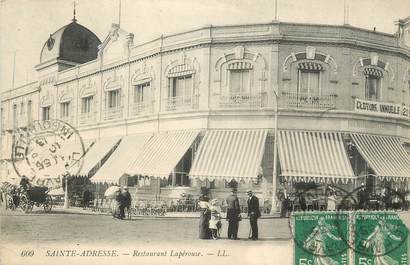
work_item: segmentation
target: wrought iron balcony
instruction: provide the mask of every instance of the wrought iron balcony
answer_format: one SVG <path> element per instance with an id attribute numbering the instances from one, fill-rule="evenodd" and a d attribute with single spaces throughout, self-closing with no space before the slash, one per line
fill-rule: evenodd
<path id="1" fill-rule="evenodd" d="M 79 117 L 78 121 L 80 125 L 84 125 L 91 124 L 96 122 L 96 115 L 97 114 L 88 112 L 86 113 L 81 113 L 79 116 Z"/>
<path id="2" fill-rule="evenodd" d="M 130 106 L 130 114 L 131 116 L 135 116 L 145 114 L 153 113 L 154 111 L 154 101 L 145 101 L 141 102 L 135 103 Z"/>
<path id="3" fill-rule="evenodd" d="M 71 115 L 67 116 L 60 117 L 60 121 L 61 120 L 71 125 L 72 123 L 73 125 L 73 116 Z"/>
<path id="4" fill-rule="evenodd" d="M 106 120 L 110 120 L 122 118 L 123 114 L 123 108 L 121 106 L 117 106 L 119 107 L 106 108 L 104 112 L 104 119 Z"/>
<path id="5" fill-rule="evenodd" d="M 279 106 L 284 107 L 295 108 L 318 109 L 330 109 L 336 107 L 336 95 L 331 94 L 327 95 L 311 94 L 292 92 L 282 92 L 279 99 Z"/>
<path id="6" fill-rule="evenodd" d="M 199 97 L 198 95 L 194 95 L 196 96 L 188 97 L 179 96 L 173 97 L 169 97 L 163 100 L 164 103 L 161 110 L 168 111 L 185 110 L 198 109 Z"/>
<path id="7" fill-rule="evenodd" d="M 258 109 L 268 107 L 268 100 L 267 93 L 266 92 L 262 93 L 254 94 L 234 93 L 236 94 L 220 95 L 216 96 L 214 102 L 217 108 L 230 108 L 253 109 Z"/>

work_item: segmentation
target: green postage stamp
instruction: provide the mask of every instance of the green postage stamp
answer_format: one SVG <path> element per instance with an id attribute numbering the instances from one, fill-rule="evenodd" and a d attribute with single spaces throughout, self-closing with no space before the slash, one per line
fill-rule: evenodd
<path id="1" fill-rule="evenodd" d="M 342 212 L 335 213 L 331 212 L 297 212 L 293 216 L 294 250 L 294 264 L 301 265 L 314 265 L 318 264 L 323 265 L 337 265 L 341 264 L 345 265 L 349 265 L 349 247 L 348 243 L 349 239 L 349 214 Z"/>
<path id="2" fill-rule="evenodd" d="M 360 211 L 356 212 L 300 212 L 293 214 L 292 221 L 294 240 L 294 265 L 300 265 L 408 265 L 408 229 L 395 212 L 387 212 L 377 211 L 373 212 L 365 211 Z"/>
<path id="3" fill-rule="evenodd" d="M 380 265 L 384 264 L 395 265 L 408 265 L 408 259 L 407 247 L 408 241 L 408 230 L 397 214 L 393 212 L 356 212 L 354 215 L 354 224 L 353 226 L 355 239 L 354 242 L 354 258 L 355 264 L 362 265 Z"/>

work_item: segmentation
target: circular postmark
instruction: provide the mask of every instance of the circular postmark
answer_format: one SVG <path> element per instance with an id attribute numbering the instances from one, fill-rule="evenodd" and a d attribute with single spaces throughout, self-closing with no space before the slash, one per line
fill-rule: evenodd
<path id="1" fill-rule="evenodd" d="M 396 211 L 392 211 L 399 205 L 405 205 L 406 203 L 404 195 L 397 191 L 386 186 L 379 186 L 374 188 L 380 192 L 371 192 L 364 186 L 360 186 L 348 194 L 342 200 L 342 202 L 355 198 L 354 202 L 351 206 L 352 209 L 351 214 L 350 235 L 347 237 L 342 236 L 342 240 L 356 253 L 356 256 L 361 256 L 365 258 L 385 260 L 389 264 L 396 264 L 388 262 L 394 259 L 390 255 L 396 255 L 405 244 L 408 236 L 408 229 L 399 217 Z"/>
<path id="2" fill-rule="evenodd" d="M 289 220 L 289 227 L 296 247 L 295 252 L 295 257 L 310 257 L 318 262 L 328 262 L 325 260 L 339 260 L 340 262 L 348 256 L 347 252 L 349 245 L 341 239 L 348 237 L 349 213 L 344 211 L 319 211 L 326 210 L 327 206 L 325 200 L 320 200 L 317 193 L 318 187 L 312 189 L 306 189 L 295 194 L 295 201 L 298 201 L 300 211 L 294 212 Z M 319 190 L 325 190 L 326 196 L 332 196 L 345 197 L 349 192 L 339 187 L 331 185 L 327 185 L 319 187 Z"/>
<path id="3" fill-rule="evenodd" d="M 12 164 L 17 174 L 21 177 L 28 177 L 29 181 L 35 185 L 54 187 L 61 186 L 61 181 L 64 176 L 78 174 L 82 166 L 84 152 L 84 144 L 77 130 L 66 122 L 59 120 L 46 120 L 42 121 L 35 121 L 28 126 L 26 130 L 16 130 L 13 135 L 12 156 Z"/>

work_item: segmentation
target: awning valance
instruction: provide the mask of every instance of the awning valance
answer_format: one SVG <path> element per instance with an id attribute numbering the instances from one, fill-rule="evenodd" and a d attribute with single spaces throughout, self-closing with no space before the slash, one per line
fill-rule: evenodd
<path id="1" fill-rule="evenodd" d="M 311 181 L 320 182 L 338 182 L 347 183 L 349 179 L 354 179 L 354 174 L 346 153 L 343 142 L 341 133 L 331 132 L 286 131 L 279 131 L 278 146 L 279 156 L 282 173 L 281 175 L 290 180 L 299 182 L 300 181 L 307 182 Z"/>
<path id="2" fill-rule="evenodd" d="M 126 171 L 127 174 L 132 175 L 137 175 L 159 177 L 163 178 L 169 176 L 175 167 L 182 158 L 183 156 L 194 142 L 200 131 L 181 131 L 179 132 L 163 132 L 154 135 L 143 148 L 143 149 L 139 156 L 134 160 Z"/>
<path id="3" fill-rule="evenodd" d="M 168 71 L 167 76 L 168 78 L 175 77 L 183 76 L 188 75 L 195 74 L 195 68 L 191 65 L 186 64 L 183 64 L 175 66 Z"/>
<path id="4" fill-rule="evenodd" d="M 351 134 L 353 140 L 359 152 L 374 171 L 377 176 L 388 179 L 393 178 L 393 179 L 410 177 L 410 157 L 398 137 L 379 136 L 363 134 Z"/>
<path id="5" fill-rule="evenodd" d="M 205 133 L 204 138 L 200 144 L 189 175 L 192 177 L 197 177 L 201 179 L 207 179 L 212 180 L 216 178 L 221 178 L 229 181 L 233 179 L 238 180 L 247 180 L 256 179 L 260 173 L 260 168 L 265 146 L 267 130 L 210 130 Z"/>
<path id="6" fill-rule="evenodd" d="M 302 62 L 298 64 L 298 68 L 299 70 L 312 71 L 321 71 L 323 70 L 323 66 L 321 64 L 314 62 Z"/>
<path id="7" fill-rule="evenodd" d="M 249 62 L 234 62 L 229 64 L 228 67 L 229 70 L 249 70 L 253 69 L 253 65 Z"/>
<path id="8" fill-rule="evenodd" d="M 370 68 L 365 68 L 363 73 L 364 73 L 365 76 L 372 76 L 378 78 L 384 77 L 383 76 L 383 72 L 380 70 L 375 68 L 369 67 Z"/>
<path id="9" fill-rule="evenodd" d="M 103 138 L 96 140 L 95 141 L 83 157 L 83 162 L 82 167 L 78 174 L 79 175 L 83 175 L 87 176 L 93 168 L 97 166 L 102 160 L 120 140 L 120 137 L 111 137 L 107 138 Z"/>
<path id="10" fill-rule="evenodd" d="M 118 183 L 121 176 L 123 176 L 126 172 L 126 170 L 130 165 L 139 155 L 142 151 L 144 146 L 149 140 L 152 136 L 152 134 L 138 134 L 136 135 L 132 135 L 124 136 L 121 141 L 119 145 L 113 153 L 109 158 L 96 173 L 91 179 L 92 182 L 111 183 Z"/>

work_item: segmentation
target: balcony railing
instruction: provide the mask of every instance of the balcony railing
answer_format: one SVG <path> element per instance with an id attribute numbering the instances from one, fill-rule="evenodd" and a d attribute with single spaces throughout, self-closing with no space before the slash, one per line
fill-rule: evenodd
<path id="1" fill-rule="evenodd" d="M 147 101 L 149 102 L 142 101 L 144 102 L 135 103 L 131 105 L 130 110 L 130 114 L 131 116 L 135 116 L 145 114 L 153 113 L 154 111 L 154 101 Z"/>
<path id="2" fill-rule="evenodd" d="M 79 124 L 82 125 L 91 124 L 96 122 L 96 114 L 94 113 L 81 113 L 79 116 Z"/>
<path id="3" fill-rule="evenodd" d="M 162 110 L 167 111 L 185 110 L 198 109 L 199 95 L 194 95 L 196 96 L 188 97 L 179 96 L 173 97 L 169 97 L 163 100 L 164 104 L 163 105 Z"/>
<path id="4" fill-rule="evenodd" d="M 267 93 L 252 94 L 234 93 L 236 94 L 220 95 L 215 97 L 216 108 L 234 108 L 253 109 L 257 109 L 261 108 L 268 107 L 268 100 Z"/>
<path id="5" fill-rule="evenodd" d="M 122 118 L 123 114 L 123 109 L 120 105 L 119 107 L 110 108 L 106 108 L 104 114 L 104 119 L 107 120 L 111 120 L 115 119 Z"/>
<path id="6" fill-rule="evenodd" d="M 67 116 L 65 116 L 61 117 L 60 115 L 60 120 L 61 120 L 69 124 L 73 124 L 73 116 L 71 115 Z"/>
<path id="7" fill-rule="evenodd" d="M 291 92 L 282 92 L 279 99 L 279 105 L 283 107 L 298 108 L 321 109 L 331 109 L 336 107 L 336 95 L 320 95 Z"/>

